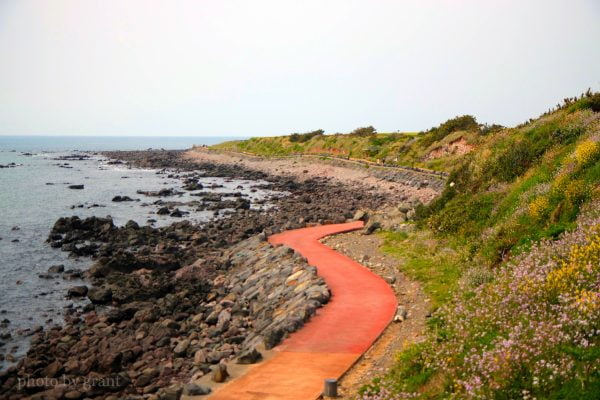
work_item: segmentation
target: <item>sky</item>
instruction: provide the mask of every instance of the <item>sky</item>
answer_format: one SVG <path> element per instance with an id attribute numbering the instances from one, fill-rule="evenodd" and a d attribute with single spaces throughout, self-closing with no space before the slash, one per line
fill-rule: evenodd
<path id="1" fill-rule="evenodd" d="M 381 132 L 424 130 L 457 115 L 474 114 L 479 121 L 513 126 L 543 112 L 567 96 L 577 95 L 589 88 L 600 90 L 600 0 L 395 0 L 238 0 L 162 0 L 0 0 L 0 135 L 120 135 L 265 136 L 322 129 L 329 133 L 346 132 L 360 126 L 373 125 Z"/>

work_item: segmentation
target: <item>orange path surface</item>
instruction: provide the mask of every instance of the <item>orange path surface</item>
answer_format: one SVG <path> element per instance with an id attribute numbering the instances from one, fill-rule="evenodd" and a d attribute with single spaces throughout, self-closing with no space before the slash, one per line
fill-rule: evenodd
<path id="1" fill-rule="evenodd" d="M 309 264 L 317 267 L 318 275 L 324 278 L 332 294 L 330 302 L 320 309 L 304 327 L 294 333 L 275 348 L 276 354 L 267 361 L 253 366 L 242 376 L 216 390 L 210 400 L 308 400 L 318 398 L 322 392 L 324 379 L 341 377 L 375 341 L 395 315 L 397 304 L 395 294 L 384 280 L 360 264 L 320 243 L 319 239 L 329 235 L 360 229 L 364 224 L 360 221 L 349 223 L 320 226 L 287 231 L 270 237 L 269 242 L 273 244 L 286 244 L 307 258 Z"/>

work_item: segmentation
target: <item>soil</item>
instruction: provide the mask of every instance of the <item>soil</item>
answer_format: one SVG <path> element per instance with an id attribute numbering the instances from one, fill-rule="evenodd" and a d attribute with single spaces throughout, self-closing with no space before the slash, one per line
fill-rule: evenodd
<path id="1" fill-rule="evenodd" d="M 183 157 L 198 162 L 208 162 L 217 164 L 238 165 L 253 170 L 258 170 L 272 176 L 290 176 L 301 182 L 311 179 L 326 177 L 334 182 L 360 187 L 369 190 L 375 190 L 381 193 L 404 196 L 406 198 L 417 199 L 425 204 L 438 195 L 439 191 L 432 187 L 424 187 L 425 180 L 432 184 L 431 179 L 414 172 L 398 169 L 397 174 L 402 176 L 402 179 L 394 179 L 394 172 L 390 170 L 386 174 L 388 178 L 382 178 L 371 168 L 360 167 L 356 168 L 351 168 L 335 165 L 310 158 L 296 158 L 266 159 L 235 154 L 210 152 L 202 148 L 196 148 L 185 153 Z M 407 173 L 411 174 L 410 180 L 404 177 Z"/>
<path id="2" fill-rule="evenodd" d="M 452 141 L 446 145 L 444 145 L 433 150 L 427 155 L 426 159 L 431 160 L 452 155 L 463 155 L 470 152 L 474 149 L 474 146 L 468 143 L 465 138 L 461 137 L 453 141 Z"/>

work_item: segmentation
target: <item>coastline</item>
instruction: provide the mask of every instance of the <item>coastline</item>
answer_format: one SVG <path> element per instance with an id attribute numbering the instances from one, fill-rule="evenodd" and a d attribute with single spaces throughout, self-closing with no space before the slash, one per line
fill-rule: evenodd
<path id="1" fill-rule="evenodd" d="M 77 398 L 81 397 L 140 396 L 146 398 L 165 395 L 173 384 L 182 385 L 192 377 L 211 373 L 214 365 L 233 359 L 254 346 L 238 346 L 221 339 L 238 311 L 228 288 L 218 291 L 218 284 L 228 277 L 234 263 L 232 249 L 241 245 L 247 254 L 256 257 L 259 252 L 249 244 L 276 232 L 318 224 L 341 222 L 351 219 L 358 210 L 377 209 L 404 201 L 416 202 L 430 199 L 434 191 L 426 186 L 420 188 L 368 175 L 368 171 L 342 170 L 336 166 L 313 164 L 274 164 L 269 161 L 247 165 L 233 158 L 198 157 L 190 152 L 174 151 L 146 151 L 142 152 L 109 152 L 103 154 L 114 159 L 120 159 L 132 167 L 168 168 L 169 173 L 191 188 L 203 176 L 267 181 L 269 189 L 287 194 L 273 199 L 270 210 L 251 209 L 242 201 L 224 204 L 224 208 L 234 206 L 236 212 L 198 226 L 184 220 L 163 228 L 141 227 L 133 223 L 117 228 L 110 220 L 93 217 L 87 220 L 61 218 L 48 238 L 52 245 L 82 256 L 91 256 L 95 264 L 85 273 L 94 286 L 77 289 L 93 302 L 80 311 L 74 310 L 65 317 L 66 324 L 60 329 L 36 332 L 32 337 L 32 348 L 26 358 L 0 374 L 0 399 L 20 398 L 24 395 Z M 25 377 L 40 379 L 65 377 L 67 383 L 52 387 L 18 387 Z M 273 346 L 288 333 L 298 329 L 314 310 L 315 304 L 305 317 L 272 336 Z M 256 327 L 253 314 L 236 329 L 247 333 Z M 163 207 L 173 213 L 177 206 L 166 201 Z M 227 337 L 245 336 L 235 340 L 244 343 L 249 336 L 232 334 Z M 256 335 L 263 341 L 268 334 Z M 285 281 L 290 275 L 276 278 Z M 274 262 L 285 253 L 269 260 Z M 93 380 L 96 385 L 84 385 Z"/>

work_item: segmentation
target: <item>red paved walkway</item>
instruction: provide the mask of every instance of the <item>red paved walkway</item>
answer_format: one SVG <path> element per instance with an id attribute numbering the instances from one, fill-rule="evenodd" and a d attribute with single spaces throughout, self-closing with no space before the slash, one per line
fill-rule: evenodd
<path id="1" fill-rule="evenodd" d="M 276 353 L 271 359 L 251 367 L 247 373 L 219 389 L 210 398 L 214 400 L 308 400 L 318 398 L 322 390 L 324 378 L 340 378 L 371 345 L 393 318 L 397 305 L 395 294 L 384 280 L 356 262 L 320 243 L 319 239 L 328 235 L 360 229 L 364 223 L 358 222 L 320 226 L 289 231 L 271 236 L 268 240 L 273 244 L 284 244 L 290 246 L 308 259 L 309 264 L 317 266 L 318 274 L 324 278 L 332 293 L 331 300 L 301 329 L 293 334 L 275 349 Z"/>

